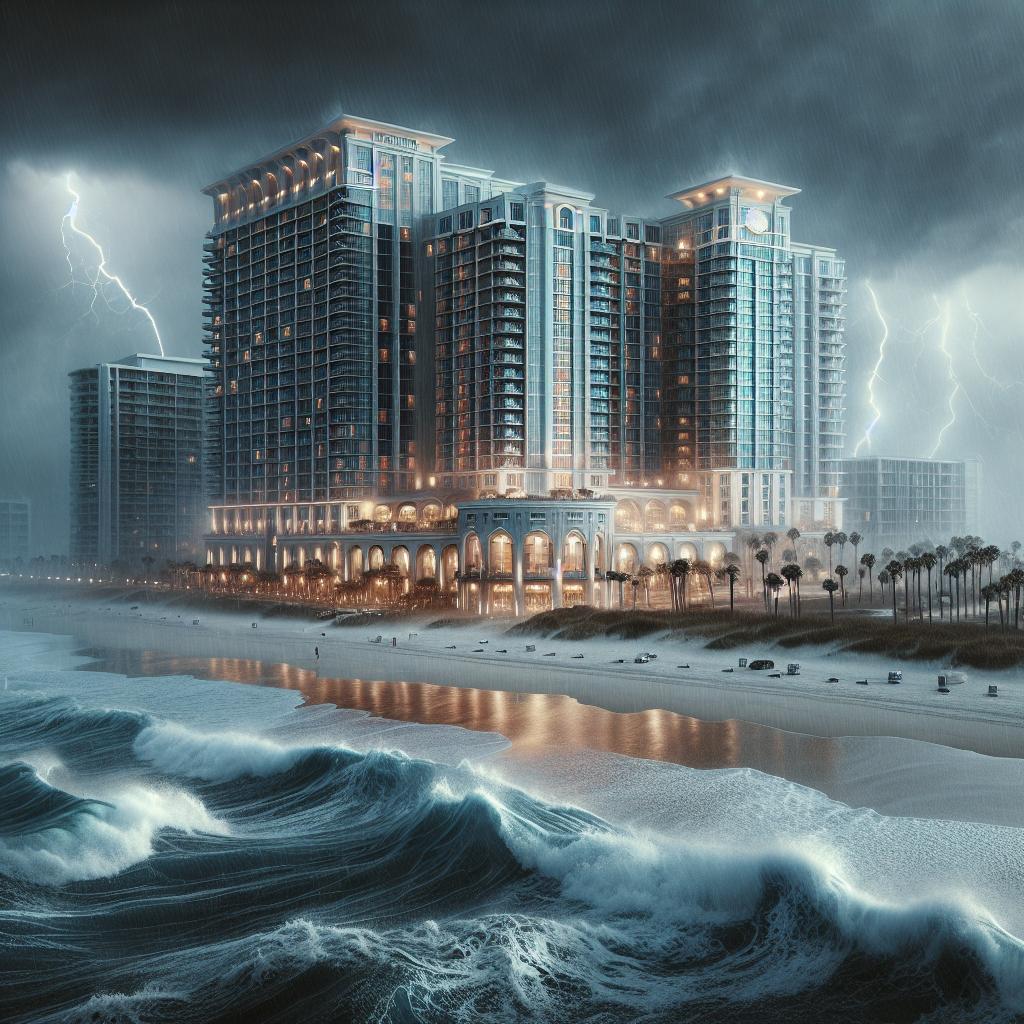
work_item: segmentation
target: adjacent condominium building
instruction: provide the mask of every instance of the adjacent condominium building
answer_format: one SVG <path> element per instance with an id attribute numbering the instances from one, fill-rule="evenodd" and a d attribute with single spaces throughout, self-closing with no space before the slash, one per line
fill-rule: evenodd
<path id="1" fill-rule="evenodd" d="M 539 565 L 534 534 L 554 529 L 549 550 L 557 553 L 568 530 L 604 563 L 572 556 L 578 572 L 593 572 L 726 549 L 736 529 L 839 526 L 838 461 L 842 445 L 844 268 L 835 251 L 791 242 L 789 199 L 797 189 L 732 175 L 673 195 L 682 211 L 658 221 L 609 211 L 579 187 L 501 179 L 488 170 L 447 162 L 448 137 L 345 115 L 318 132 L 209 185 L 215 215 L 204 253 L 208 387 L 207 469 L 211 508 L 209 558 L 277 567 L 320 556 L 348 574 L 369 563 L 369 547 L 350 532 L 375 527 L 459 534 L 458 542 L 423 538 L 450 582 L 467 569 L 469 502 L 475 526 L 507 522 L 513 561 Z M 497 505 L 540 499 L 604 503 L 580 529 L 568 509 L 500 510 Z M 507 600 L 521 606 L 543 580 L 508 580 Z M 478 571 L 487 573 L 488 539 L 479 535 Z M 553 553 L 547 578 L 562 572 Z M 405 553 L 414 574 L 421 559 Z M 582 578 L 572 593 L 590 593 Z"/>
<path id="2" fill-rule="evenodd" d="M 979 523 L 981 466 L 976 460 L 957 461 L 866 456 L 842 460 L 843 492 L 846 500 L 845 517 L 847 531 L 859 531 L 877 550 L 887 546 L 896 549 L 921 541 L 940 543 L 954 536 L 976 533 Z"/>
<path id="3" fill-rule="evenodd" d="M 31 528 L 31 502 L 26 499 L 0 499 L 0 567 L 10 569 L 27 563 L 30 555 L 32 533 Z"/>
<path id="4" fill-rule="evenodd" d="M 109 565 L 116 561 L 137 566 L 199 557 L 204 511 L 201 452 L 204 360 L 135 354 L 114 363 L 103 363 L 70 373 L 71 473 L 71 561 L 81 565 Z"/>

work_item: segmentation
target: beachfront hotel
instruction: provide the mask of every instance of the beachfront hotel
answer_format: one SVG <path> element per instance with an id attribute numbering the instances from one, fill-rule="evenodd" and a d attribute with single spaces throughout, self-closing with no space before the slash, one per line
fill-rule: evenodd
<path id="1" fill-rule="evenodd" d="M 211 504 L 206 549 L 210 562 L 280 570 L 316 557 L 347 579 L 386 564 L 396 564 L 409 584 L 430 579 L 466 607 L 509 612 L 608 599 L 607 571 L 633 572 L 681 557 L 721 559 L 740 530 L 822 530 L 841 525 L 838 460 L 843 446 L 843 321 L 846 269 L 834 250 L 791 242 L 789 199 L 799 190 L 732 175 L 673 194 L 677 212 L 659 219 L 604 209 L 587 190 L 544 182 L 523 183 L 446 160 L 450 138 L 356 117 L 341 117 L 318 132 L 208 186 L 215 219 L 204 247 L 205 326 L 208 367 L 206 463 Z"/>
<path id="2" fill-rule="evenodd" d="M 202 465 L 203 360 L 134 354 L 113 363 L 104 363 L 73 371 L 70 375 L 71 475 L 71 562 L 81 567 L 119 562 L 136 569 L 168 560 L 198 557 L 204 511 Z"/>

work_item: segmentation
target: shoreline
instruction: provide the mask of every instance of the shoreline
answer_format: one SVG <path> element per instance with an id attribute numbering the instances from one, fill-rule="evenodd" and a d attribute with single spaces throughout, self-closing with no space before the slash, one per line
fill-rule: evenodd
<path id="1" fill-rule="evenodd" d="M 194 657 L 235 657 L 318 670 L 335 677 L 423 683 L 520 693 L 558 694 L 613 712 L 664 710 L 709 722 L 736 720 L 816 737 L 891 736 L 925 741 L 993 756 L 1024 757 L 1024 673 L 1008 670 L 969 670 L 966 681 L 944 696 L 935 692 L 938 666 L 861 653 L 833 652 L 820 647 L 781 648 L 764 641 L 728 650 L 708 649 L 699 635 L 655 635 L 628 640 L 611 637 L 568 640 L 509 634 L 513 620 L 471 620 L 429 629 L 437 613 L 369 626 L 340 626 L 293 617 L 253 618 L 253 614 L 208 609 L 193 615 L 158 594 L 132 608 L 130 593 L 115 597 L 0 589 L 0 625 L 10 630 L 29 630 L 76 633 L 87 629 L 89 644 L 116 649 L 150 649 Z M 800 660 L 801 675 L 776 679 L 738 668 L 738 657 L 773 657 L 781 669 L 788 660 Z M 889 668 L 903 669 L 904 684 L 891 687 L 884 682 Z M 639 651 L 658 653 L 660 658 L 642 666 L 632 662 Z M 986 697 L 988 684 L 999 685 L 999 697 Z M 367 642 L 377 633 L 385 638 L 380 645 Z M 856 686 L 854 680 L 868 677 L 869 686 Z M 319 665 L 312 648 L 321 647 Z"/>

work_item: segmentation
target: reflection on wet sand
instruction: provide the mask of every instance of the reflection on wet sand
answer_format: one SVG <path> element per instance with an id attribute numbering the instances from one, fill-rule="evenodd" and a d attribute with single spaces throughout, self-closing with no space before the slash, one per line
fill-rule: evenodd
<path id="1" fill-rule="evenodd" d="M 137 676 L 182 675 L 291 689 L 301 694 L 305 704 L 328 704 L 366 711 L 381 718 L 432 725 L 454 725 L 477 731 L 497 732 L 508 738 L 515 753 L 525 757 L 540 756 L 546 752 L 591 749 L 700 768 L 749 767 L 829 791 L 839 750 L 835 740 L 790 733 L 739 721 L 709 722 L 663 710 L 619 713 L 583 704 L 565 695 L 525 694 L 415 682 L 399 682 L 323 677 L 311 670 L 290 665 L 235 658 L 176 656 L 148 650 L 141 651 L 100 649 L 89 652 L 99 660 L 90 667 Z"/>

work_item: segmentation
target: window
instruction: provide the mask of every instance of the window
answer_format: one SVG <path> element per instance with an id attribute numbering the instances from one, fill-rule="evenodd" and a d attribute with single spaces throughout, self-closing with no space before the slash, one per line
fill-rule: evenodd
<path id="1" fill-rule="evenodd" d="M 354 164 L 356 169 L 368 172 L 372 170 L 372 151 L 368 147 L 358 146 L 353 147 L 354 153 Z"/>
<path id="2" fill-rule="evenodd" d="M 483 225 L 489 223 L 492 216 L 492 212 L 491 208 L 482 208 L 480 214 L 480 224 Z"/>
<path id="3" fill-rule="evenodd" d="M 599 234 L 601 230 L 601 223 L 599 215 L 591 215 L 589 219 L 590 223 L 590 232 L 593 234 Z"/>
<path id="4" fill-rule="evenodd" d="M 480 195 L 480 190 L 478 186 L 468 185 L 464 185 L 463 189 L 464 193 L 464 203 L 475 203 L 479 201 Z"/>
<path id="5" fill-rule="evenodd" d="M 459 205 L 458 194 L 458 183 L 456 179 L 448 178 L 442 178 L 442 209 L 449 209 Z"/>
<path id="6" fill-rule="evenodd" d="M 558 225 L 560 229 L 567 230 L 572 230 L 574 225 L 574 219 L 572 210 L 567 207 L 563 207 L 559 209 L 558 218 Z"/>
<path id="7" fill-rule="evenodd" d="M 473 211 L 461 211 L 459 214 L 459 230 L 465 230 L 473 227 Z"/>
<path id="8" fill-rule="evenodd" d="M 640 235 L 639 224 L 630 222 L 627 222 L 627 237 L 631 239 L 639 239 Z"/>
<path id="9" fill-rule="evenodd" d="M 440 217 L 438 230 L 440 234 L 452 233 L 453 221 L 451 216 L 446 216 L 441 218 Z"/>
<path id="10" fill-rule="evenodd" d="M 510 220 L 522 222 L 525 218 L 524 211 L 524 204 L 520 202 L 512 202 L 510 205 Z"/>

